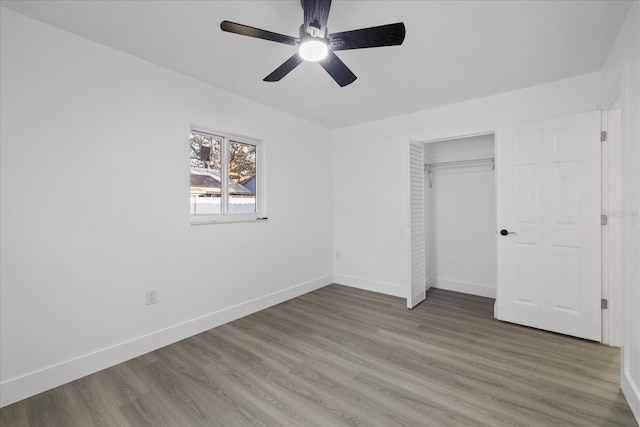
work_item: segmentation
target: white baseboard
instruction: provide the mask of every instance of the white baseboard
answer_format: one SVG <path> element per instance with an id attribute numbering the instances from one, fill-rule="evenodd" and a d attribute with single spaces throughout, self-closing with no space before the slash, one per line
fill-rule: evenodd
<path id="1" fill-rule="evenodd" d="M 406 287 L 396 284 L 377 281 L 351 276 L 344 275 L 334 275 L 333 278 L 334 283 L 356 288 L 380 293 L 403 298 L 407 298 L 407 291 Z"/>
<path id="2" fill-rule="evenodd" d="M 633 379 L 629 377 L 629 373 L 623 372 L 621 379 L 621 388 L 626 399 L 635 417 L 637 423 L 640 425 L 640 387 L 634 383 Z"/>
<path id="3" fill-rule="evenodd" d="M 466 282 L 447 279 L 429 277 L 428 281 L 428 285 L 435 288 L 449 290 L 474 295 L 491 298 L 496 298 L 496 287 L 475 283 Z"/>
<path id="4" fill-rule="evenodd" d="M 0 408 L 34 395 L 107 368 L 141 355 L 264 309 L 328 285 L 332 283 L 333 276 L 326 276 L 303 283 L 230 307 L 130 340 L 41 369 L 0 383 Z"/>

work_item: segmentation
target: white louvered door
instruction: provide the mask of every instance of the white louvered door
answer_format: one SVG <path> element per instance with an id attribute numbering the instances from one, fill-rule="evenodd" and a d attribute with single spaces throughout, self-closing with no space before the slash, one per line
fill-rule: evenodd
<path id="1" fill-rule="evenodd" d="M 407 308 L 413 308 L 426 298 L 426 270 L 424 196 L 424 166 L 423 155 L 424 147 L 423 143 L 415 142 L 411 141 L 409 149 L 410 201 L 410 274 L 409 292 L 407 300 Z"/>
<path id="2" fill-rule="evenodd" d="M 496 313 L 498 319 L 597 341 L 601 340 L 601 238 L 600 213 L 601 207 L 600 120 L 599 113 L 595 112 L 543 121 L 529 125 L 499 129 L 496 142 L 497 213 L 498 234 L 498 275 Z"/>

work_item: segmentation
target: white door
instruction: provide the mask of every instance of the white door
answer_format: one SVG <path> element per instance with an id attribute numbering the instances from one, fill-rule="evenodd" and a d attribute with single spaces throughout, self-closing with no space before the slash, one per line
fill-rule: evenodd
<path id="1" fill-rule="evenodd" d="M 498 236 L 498 264 L 496 317 L 501 320 L 597 341 L 601 340 L 601 248 L 600 211 L 601 207 L 600 116 L 597 112 L 549 120 L 529 125 L 501 129 L 497 132 L 496 147 L 497 212 Z"/>
<path id="2" fill-rule="evenodd" d="M 409 150 L 409 172 L 410 194 L 410 273 L 409 294 L 407 300 L 407 308 L 413 308 L 426 298 L 426 275 L 425 230 L 424 201 L 424 178 L 423 143 L 415 142 L 411 142 Z"/>

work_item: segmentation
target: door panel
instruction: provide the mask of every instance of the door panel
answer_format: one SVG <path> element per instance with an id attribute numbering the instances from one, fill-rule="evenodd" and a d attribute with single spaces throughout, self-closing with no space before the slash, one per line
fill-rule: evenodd
<path id="1" fill-rule="evenodd" d="M 534 244 L 524 243 L 515 243 L 516 263 L 516 281 L 515 285 L 516 289 L 515 300 L 517 303 L 534 306 L 538 306 L 538 287 L 536 284 L 538 280 L 537 274 L 539 270 L 538 255 L 538 246 Z"/>
<path id="2" fill-rule="evenodd" d="M 407 307 L 411 309 L 425 299 L 426 295 L 426 262 L 425 239 L 424 191 L 424 163 L 423 154 L 424 148 L 423 143 L 415 142 L 411 142 L 409 150 L 410 199 L 410 275 L 409 294 L 407 300 Z"/>
<path id="3" fill-rule="evenodd" d="M 601 337 L 600 299 L 601 295 L 600 230 L 600 135 L 599 113 L 595 112 L 498 130 L 496 143 L 497 219 L 499 228 L 514 233 L 498 237 L 498 285 L 496 305 L 496 317 L 502 320 L 598 341 Z"/>

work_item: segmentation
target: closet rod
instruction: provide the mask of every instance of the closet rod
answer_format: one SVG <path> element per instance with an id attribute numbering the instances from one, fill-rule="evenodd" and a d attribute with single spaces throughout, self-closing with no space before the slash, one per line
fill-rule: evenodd
<path id="1" fill-rule="evenodd" d="M 468 160 L 452 161 L 448 162 L 432 163 L 426 164 L 424 165 L 430 168 L 432 167 L 445 166 L 454 166 L 461 165 L 459 166 L 469 165 L 473 165 L 483 163 L 491 162 L 493 169 L 495 166 L 495 160 L 494 156 L 489 158 L 485 158 Z"/>
<path id="2" fill-rule="evenodd" d="M 491 162 L 492 169 L 495 169 L 495 157 L 486 158 L 455 161 L 435 163 L 429 163 L 424 165 L 425 169 L 426 170 L 430 188 L 432 188 L 431 171 L 433 167 L 438 167 L 442 166 L 446 167 L 451 166 L 465 166 L 481 164 Z"/>

